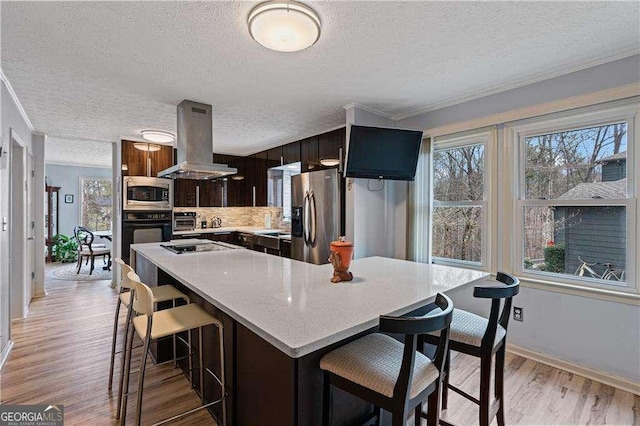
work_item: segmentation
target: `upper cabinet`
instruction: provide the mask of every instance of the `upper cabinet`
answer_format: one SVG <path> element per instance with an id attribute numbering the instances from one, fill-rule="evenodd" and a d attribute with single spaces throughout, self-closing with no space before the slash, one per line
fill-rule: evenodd
<path id="1" fill-rule="evenodd" d="M 226 181 L 227 195 L 227 206 L 232 207 L 266 206 L 267 162 L 266 155 L 260 153 L 248 157 L 238 158 L 229 162 L 229 166 L 237 169 L 238 171 L 236 175 L 228 177 Z"/>
<path id="2" fill-rule="evenodd" d="M 174 186 L 174 206 L 179 207 L 218 207 L 222 206 L 229 207 L 267 206 L 268 186 L 268 172 L 270 168 L 298 162 L 301 162 L 301 171 L 305 172 L 335 167 L 339 167 L 339 163 L 332 166 L 326 164 L 326 160 L 331 159 L 338 161 L 344 161 L 345 155 L 345 127 L 336 130 L 277 147 L 245 157 L 217 154 L 213 154 L 212 162 L 226 164 L 237 169 L 237 175 L 227 177 L 214 180 L 204 180 L 198 181 L 182 179 L 176 179 Z M 325 165 L 320 164 L 325 159 Z M 171 165 L 160 168 L 161 170 Z"/>
<path id="3" fill-rule="evenodd" d="M 301 159 L 301 171 L 304 172 L 318 170 L 319 165 L 318 142 L 319 136 L 313 136 L 300 141 Z"/>
<path id="4" fill-rule="evenodd" d="M 224 190 L 224 182 L 220 180 L 204 180 L 182 179 L 174 179 L 174 207 L 225 207 Z"/>
<path id="5" fill-rule="evenodd" d="M 300 141 L 296 141 L 283 146 L 282 148 L 283 164 L 288 164 L 295 163 L 301 161 L 301 145 Z"/>
<path id="6" fill-rule="evenodd" d="M 318 157 L 321 169 L 338 167 L 345 159 L 345 151 L 346 128 L 341 128 L 336 130 L 322 134 L 318 136 Z M 338 164 L 332 164 L 331 162 L 338 162 Z"/>
<path id="7" fill-rule="evenodd" d="M 158 145 L 151 144 L 149 145 L 161 148 L 155 152 L 144 148 L 150 146 L 146 143 L 122 140 L 121 148 L 122 170 L 122 176 L 147 176 L 156 177 L 159 172 L 174 165 L 174 150 L 172 146 Z M 134 146 L 142 147 L 144 149 L 139 149 Z"/>
<path id="8" fill-rule="evenodd" d="M 279 147 L 272 148 L 266 151 L 267 157 L 267 168 L 278 167 L 284 164 L 283 153 L 283 146 L 277 146 Z"/>

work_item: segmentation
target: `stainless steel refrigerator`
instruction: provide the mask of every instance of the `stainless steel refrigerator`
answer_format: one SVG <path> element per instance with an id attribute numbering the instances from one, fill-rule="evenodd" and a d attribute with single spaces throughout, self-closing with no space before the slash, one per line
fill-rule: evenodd
<path id="1" fill-rule="evenodd" d="M 340 236 L 340 213 L 341 209 L 340 184 L 340 177 L 336 168 L 314 172 L 310 172 L 292 176 L 292 242 L 291 255 L 292 259 L 318 264 L 329 263 L 328 259 L 330 251 L 329 244 Z"/>

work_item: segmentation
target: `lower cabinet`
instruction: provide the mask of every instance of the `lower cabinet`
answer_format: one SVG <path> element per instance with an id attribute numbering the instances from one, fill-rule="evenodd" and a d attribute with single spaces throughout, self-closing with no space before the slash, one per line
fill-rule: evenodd
<path id="1" fill-rule="evenodd" d="M 194 233 L 178 235 L 173 235 L 172 239 L 176 240 L 183 239 L 207 239 L 213 241 L 223 242 L 240 246 L 256 251 L 265 253 L 277 256 L 291 258 L 291 240 L 279 239 L 279 249 L 274 246 L 268 247 L 268 243 L 263 245 L 259 236 L 249 233 L 233 231 L 221 232 L 200 232 L 194 231 Z"/>
<path id="2" fill-rule="evenodd" d="M 222 232 L 220 233 L 207 233 L 203 234 L 204 238 L 214 241 L 223 242 L 233 244 L 237 244 L 235 235 L 238 233 L 234 232 Z"/>
<path id="3" fill-rule="evenodd" d="M 280 245 L 280 256 L 282 257 L 291 258 L 291 241 L 289 240 L 282 239 Z"/>

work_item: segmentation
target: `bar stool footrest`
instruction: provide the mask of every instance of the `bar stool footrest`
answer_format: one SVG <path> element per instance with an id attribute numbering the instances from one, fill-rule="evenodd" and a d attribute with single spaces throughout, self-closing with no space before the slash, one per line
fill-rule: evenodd
<path id="1" fill-rule="evenodd" d="M 448 386 L 449 390 L 450 389 L 462 396 L 478 405 L 480 405 L 480 401 L 476 398 L 469 394 L 454 386 L 450 384 Z"/>
<path id="2" fill-rule="evenodd" d="M 158 426 L 166 424 L 184 417 L 188 416 L 197 412 L 201 410 L 222 402 L 225 401 L 228 395 L 225 393 L 223 397 L 215 401 L 205 404 L 193 409 L 177 415 L 171 417 L 161 421 L 153 424 L 153 426 Z"/>

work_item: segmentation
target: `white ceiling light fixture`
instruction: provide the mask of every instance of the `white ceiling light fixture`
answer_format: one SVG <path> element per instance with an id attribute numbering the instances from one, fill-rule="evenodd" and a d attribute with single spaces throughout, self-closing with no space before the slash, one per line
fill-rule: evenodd
<path id="1" fill-rule="evenodd" d="M 142 151 L 151 152 L 156 152 L 160 150 L 161 148 L 160 146 L 148 143 L 140 142 L 136 143 L 134 143 L 133 146 L 134 148 Z"/>
<path id="2" fill-rule="evenodd" d="M 319 17 L 313 9 L 301 3 L 293 1 L 281 1 L 273 0 L 259 4 L 249 13 L 248 20 L 249 32 L 253 39 L 266 48 L 281 52 L 296 52 L 312 46 L 320 38 L 321 26 Z"/>
<path id="3" fill-rule="evenodd" d="M 141 132 L 142 138 L 151 142 L 165 144 L 173 143 L 175 139 L 175 135 L 169 132 L 157 130 L 142 130 Z"/>
<path id="4" fill-rule="evenodd" d="M 331 167 L 336 166 L 340 164 L 340 160 L 337 158 L 325 158 L 320 160 L 321 165 L 328 167 Z"/>

